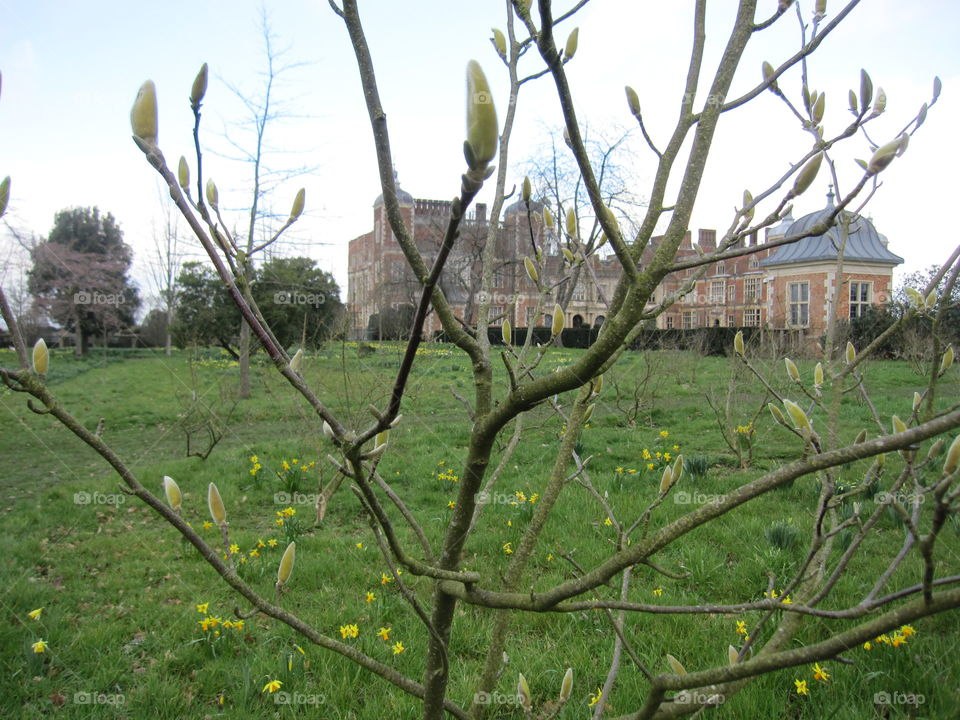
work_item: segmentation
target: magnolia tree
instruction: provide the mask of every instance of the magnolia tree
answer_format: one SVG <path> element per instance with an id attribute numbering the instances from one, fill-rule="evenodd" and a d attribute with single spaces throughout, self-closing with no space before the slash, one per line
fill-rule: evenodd
<path id="1" fill-rule="evenodd" d="M 839 407 L 844 394 L 856 389 L 871 407 L 861 366 L 881 337 L 866 347 L 836 347 L 836 321 L 831 322 L 811 384 L 788 358 L 789 398 L 757 366 L 738 335 L 734 356 L 771 394 L 770 411 L 786 436 L 795 435 L 791 460 L 672 520 L 664 518 L 665 504 L 685 477 L 683 458 L 667 464 L 643 511 L 629 515 L 591 482 L 590 457 L 581 457 L 579 440 L 603 390 L 603 375 L 620 360 L 645 321 L 663 311 L 676 297 L 650 302 L 667 273 L 693 268 L 688 287 L 714 262 L 758 251 L 740 240 L 784 218 L 790 203 L 822 173 L 829 173 L 840 199 L 831 213 L 806 231 L 763 246 L 783 245 L 839 227 L 841 267 L 846 233 L 887 169 L 925 119 L 927 104 L 888 142 L 870 139 L 870 124 L 886 111 L 886 97 L 863 72 L 858 90 L 850 92 L 850 124 L 830 130 L 822 124 L 826 96 L 811 87 L 806 60 L 859 3 L 851 0 L 830 17 L 823 0 L 810 9 L 783 0 L 774 8 L 759 10 L 757 0 L 740 0 L 716 67 L 704 66 L 705 0 L 695 3 L 690 60 L 676 125 L 667 139 L 654 139 L 644 125 L 639 94 L 627 87 L 627 106 L 647 141 L 656 166 L 647 208 L 629 236 L 605 205 L 583 141 L 565 65 L 577 61 L 576 14 L 589 0 L 559 12 L 550 0 L 506 2 L 505 28 L 493 30 L 492 45 L 509 82 L 511 101 L 499 119 L 480 63 L 468 63 L 466 165 L 436 258 L 428 266 L 402 219 L 397 197 L 386 117 L 356 0 L 329 1 L 353 43 L 373 134 L 384 200 L 391 227 L 421 288 L 407 345 L 385 407 L 371 407 L 368 424 L 349 424 L 325 404 L 304 379 L 302 351 L 292 357 L 278 344 L 243 286 L 242 251 L 198 198 L 190 198 L 183 160 L 178 181 L 159 148 L 153 83 L 144 84 L 132 110 L 133 140 L 161 177 L 240 311 L 279 372 L 315 411 L 316 429 L 329 439 L 332 461 L 370 520 L 385 568 L 422 625 L 425 654 L 421 675 L 414 678 L 321 631 L 307 618 L 281 606 L 283 591 L 296 576 L 294 544 L 286 548 L 274 588 L 266 592 L 239 577 L 229 554 L 207 542 L 181 518 L 182 493 L 173 478 L 164 480 L 166 501 L 148 490 L 118 454 L 76 420 L 45 384 L 48 351 L 38 342 L 31 361 L 4 301 L 4 313 L 16 339 L 20 367 L 0 370 L 8 387 L 28 394 L 33 411 L 50 414 L 98 452 L 117 471 L 126 487 L 172 525 L 252 608 L 289 626 L 309 640 L 422 700 L 423 718 L 481 718 L 492 712 L 484 702 L 505 672 L 510 623 L 528 614 L 603 611 L 612 628 L 606 679 L 592 713 L 602 715 L 625 662 L 645 678 L 640 699 L 623 718 L 668 718 L 693 714 L 722 696 L 728 699 L 759 676 L 786 668 L 823 661 L 921 618 L 960 606 L 960 576 L 938 574 L 942 528 L 957 509 L 960 409 L 933 402 L 937 383 L 952 369 L 953 349 L 940 351 L 912 405 L 891 420 L 874 414 L 875 432 L 857 435 L 841 425 Z M 566 139 L 596 219 L 622 270 L 599 337 L 589 349 L 555 372 L 542 368 L 545 349 L 526 344 L 492 348 L 486 332 L 491 305 L 481 302 L 476 327 L 461 324 L 440 283 L 467 208 L 485 183 L 495 183 L 492 217 L 499 218 L 506 187 L 510 137 L 525 84 L 549 76 L 561 103 Z M 690 533 L 805 475 L 819 488 L 808 509 L 813 519 L 804 558 L 788 577 L 772 577 L 765 598 L 728 605 L 706 596 L 700 604 L 670 606 L 638 602 L 630 581 L 638 566 L 677 580 L 684 573 L 670 567 L 669 551 L 690 540 Z M 388 433 L 398 422 L 425 319 L 432 308 L 450 340 L 471 360 L 474 394 L 462 421 L 469 434 L 454 511 L 440 542 L 429 542 L 423 512 L 407 503 L 376 470 L 381 457 L 393 451 Z M 747 193 L 715 249 L 693 260 L 676 261 L 718 124 L 728 113 L 769 91 L 787 104 L 811 142 L 786 173 Z M 539 498 L 502 575 L 463 568 L 464 546 L 484 523 L 482 500 L 524 437 L 524 417 L 541 405 L 562 416 L 564 428 L 551 465 L 538 478 Z M 562 495 L 580 492 L 605 513 L 616 538 L 605 558 L 584 567 L 572 560 L 570 578 L 554 584 L 537 577 L 532 561 Z M 651 665 L 630 639 L 629 626 L 655 614 L 673 614 L 698 624 L 708 615 L 748 612 L 758 617 L 738 645 L 718 649 L 713 662 L 687 670 L 682 647 Z M 754 36 L 797 16 L 800 47 L 779 65 L 764 64 L 755 88 L 736 98 L 729 92 L 745 48 Z M 857 603 L 835 606 L 837 583 L 868 554 L 876 561 L 871 531 L 889 511 L 902 518 L 903 538 Z M 482 668 L 472 680 L 473 702 L 463 704 L 450 693 L 451 678 L 464 676 L 451 644 L 463 630 L 457 609 L 465 604 L 489 615 Z M 571 698 L 575 672 L 558 659 L 556 688 L 531 687 L 521 672 L 505 677 L 524 717 L 554 718 Z M 534 245 L 524 263 L 544 309 L 552 308 L 554 281 L 543 278 L 543 251 Z M 601 243 L 579 244 L 578 220 L 572 213 L 563 223 L 570 271 Z M 850 141 L 865 150 L 854 182 L 833 158 L 837 144 Z M 216 485 L 210 484 L 207 501 L 226 548 L 231 544 L 225 506 Z M 482 286 L 490 288 L 497 229 L 492 223 L 483 254 Z M 866 460 L 866 477 L 854 488 L 839 482 L 840 466 Z M 938 312 L 938 299 L 930 288 L 918 288 L 910 314 Z M 651 262 L 639 267 L 641 255 L 661 218 L 670 218 Z M 956 283 L 958 251 L 945 260 L 936 279 Z M 881 503 L 860 503 L 857 496 L 879 486 L 888 492 Z M 800 88 L 788 90 L 780 77 L 796 66 L 802 71 Z M 818 621 L 813 642 L 794 642 L 811 619 Z M 404 582 L 411 574 L 427 579 L 430 593 Z M 919 580 L 904 581 L 906 563 L 920 568 Z M 196 112 L 203 93 L 195 84 L 192 101 Z M 299 198 L 290 220 L 303 209 Z"/>

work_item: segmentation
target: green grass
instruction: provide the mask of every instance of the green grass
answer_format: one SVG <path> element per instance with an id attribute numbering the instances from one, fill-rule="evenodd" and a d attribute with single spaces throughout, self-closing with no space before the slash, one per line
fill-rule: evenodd
<path id="1" fill-rule="evenodd" d="M 234 717 L 413 718 L 419 703 L 337 655 L 315 648 L 272 619 L 254 617 L 214 641 L 200 627 L 196 603 L 227 621 L 240 601 L 178 535 L 140 502 L 118 491 L 117 478 L 97 455 L 49 417 L 29 412 L 21 395 L 0 393 L 0 532 L 5 550 L 0 566 L 0 608 L 0 708 L 13 717 Z M 333 476 L 326 443 L 305 402 L 293 395 L 270 367 L 255 365 L 252 399 L 237 404 L 208 460 L 188 457 L 181 419 L 195 394 L 214 417 L 227 414 L 238 371 L 217 353 L 104 352 L 82 361 L 54 351 L 48 382 L 62 403 L 92 430 L 104 418 L 104 437 L 158 495 L 163 474 L 175 477 L 184 493 L 184 517 L 213 544 L 220 544 L 216 530 L 204 528 L 207 484 L 217 482 L 227 506 L 232 538 L 245 553 L 274 538 L 242 567 L 243 576 L 268 597 L 291 525 L 276 526 L 281 462 L 314 463 L 299 491 L 309 496 Z M 774 425 L 765 409 L 756 421 L 754 465 L 743 471 L 721 437 L 703 393 L 724 396 L 731 360 L 662 352 L 630 355 L 611 372 L 582 444 L 596 489 L 607 494 L 618 520 L 631 521 L 655 497 L 660 474 L 656 451 L 705 456 L 708 471 L 677 486 L 691 500 L 724 493 L 799 455 L 799 441 Z M 361 636 L 346 642 L 420 680 L 426 648 L 422 626 L 392 584 L 380 584 L 385 566 L 356 499 L 344 484 L 320 526 L 312 528 L 313 507 L 298 504 L 297 566 L 284 605 L 338 640 L 340 625 L 357 623 Z M 726 719 L 909 717 L 912 705 L 874 706 L 874 693 L 923 695 L 916 718 L 948 718 L 960 704 L 956 613 L 921 621 L 906 646 L 851 651 L 844 662 L 824 662 L 833 676 L 827 684 L 814 682 L 806 666 L 764 677 L 707 715 Z M 642 565 L 634 570 L 631 600 L 664 604 L 733 603 L 761 598 L 773 572 L 778 588 L 803 559 L 818 490 L 810 476 L 755 500 L 657 554 L 659 565 L 688 575 L 673 581 Z M 450 390 L 472 399 L 469 363 L 450 346 L 428 346 L 415 365 L 404 409 L 379 469 L 411 506 L 435 546 L 447 526 L 469 435 L 463 407 Z M 511 661 L 497 691 L 512 693 L 517 670 L 526 674 L 537 704 L 556 696 L 565 667 L 575 668 L 574 695 L 560 718 L 587 718 L 589 696 L 603 681 L 614 635 L 601 612 L 514 616 L 507 649 Z M 564 492 L 536 551 L 527 585 L 540 590 L 571 577 L 564 553 L 589 568 L 610 554 L 613 534 L 600 507 L 575 483 Z M 307 360 L 307 379 L 324 402 L 355 424 L 368 422 L 367 404 L 384 405 L 399 359 L 399 347 L 386 343 L 361 358 L 355 346 L 331 347 Z M 752 624 L 758 617 L 645 615 L 629 618 L 626 631 L 642 660 L 655 671 L 666 671 L 664 656 L 673 653 L 691 671 L 725 662 L 727 644 L 738 644 L 737 619 Z M 516 547 L 533 510 L 530 504 L 488 504 L 465 551 L 464 566 L 482 573 L 485 587 L 495 588 L 508 562 L 504 544 Z M 502 496 L 542 492 L 561 433 L 561 421 L 543 407 L 531 413 L 525 437 L 495 490 Z M 451 699 L 469 705 L 491 622 L 491 611 L 460 604 L 453 629 Z M 902 529 L 892 516 L 882 520 L 827 604 L 843 608 L 860 600 L 902 541 Z M 865 371 L 879 415 L 908 415 L 912 394 L 925 382 L 905 363 L 872 363 Z M 648 684 L 626 659 L 612 699 L 610 717 L 637 709 Z M 747 424 L 763 399 L 755 383 L 743 382 L 734 397 L 731 425 Z M 960 526 L 955 521 L 941 533 L 938 575 L 957 573 Z M 846 438 L 871 425 L 869 407 L 849 392 L 842 407 Z M 651 531 L 679 517 L 694 506 L 667 500 L 652 517 Z M 656 374 L 631 410 L 626 393 L 649 364 Z M 815 618 L 796 636 L 796 645 L 819 640 L 828 625 Z M 297 702 L 281 706 L 261 688 L 276 678 Z M 890 587 L 917 582 L 920 565 L 910 561 L 895 574 Z M 570 362 L 581 350 L 555 350 L 544 360 L 544 370 Z M 780 362 L 768 362 L 775 384 L 795 399 Z M 858 462 L 841 470 L 844 483 L 858 483 L 867 466 Z M 959 400 L 957 383 L 943 385 L 938 402 L 944 407 Z M 429 602 L 430 582 L 404 574 L 414 592 Z M 520 718 L 519 708 L 501 704 L 494 717 Z M 793 679 L 809 680 L 810 697 L 796 696 Z M 798 542 L 770 541 L 791 533 L 779 524 L 797 528 Z M 32 653 L 31 644 L 41 638 L 50 643 L 46 654 Z M 377 637 L 380 627 L 392 627 L 390 644 Z M 263 467 L 255 477 L 249 473 L 254 453 Z M 14 365 L 12 353 L 0 353 L 0 366 Z M 37 607 L 45 608 L 39 622 L 26 616 Z M 396 639 L 407 649 L 397 656 L 390 649 Z M 812 378 L 812 364 L 799 363 L 805 378 Z M 886 483 L 899 462 L 891 455 Z M 650 471 L 642 451 L 654 454 Z"/>

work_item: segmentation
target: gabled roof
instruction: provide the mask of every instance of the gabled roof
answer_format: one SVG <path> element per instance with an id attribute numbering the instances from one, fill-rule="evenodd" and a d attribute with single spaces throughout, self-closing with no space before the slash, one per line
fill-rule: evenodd
<path id="1" fill-rule="evenodd" d="M 836 224 L 824 234 L 803 238 L 797 242 L 779 247 L 768 257 L 759 263 L 764 267 L 804 264 L 814 262 L 836 260 L 840 241 L 840 230 Z M 903 263 L 904 259 L 889 250 L 871 221 L 861 216 L 851 221 L 844 253 L 844 261 L 859 262 L 895 266 Z M 799 234 L 809 229 L 835 210 L 832 192 L 828 197 L 828 204 L 824 209 L 804 216 L 782 231 L 784 237 Z M 853 215 L 844 211 L 840 214 L 845 218 Z"/>

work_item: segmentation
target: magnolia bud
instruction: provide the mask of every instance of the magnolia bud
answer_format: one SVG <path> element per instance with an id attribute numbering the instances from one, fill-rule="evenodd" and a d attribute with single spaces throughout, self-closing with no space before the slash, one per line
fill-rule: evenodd
<path id="1" fill-rule="evenodd" d="M 854 444 L 859 444 L 865 441 L 867 436 L 867 432 L 866 429 L 861 429 L 858 433 L 854 440 Z"/>
<path id="2" fill-rule="evenodd" d="M 554 225 L 554 219 L 552 214 L 548 208 L 544 208 L 543 213 L 543 217 L 545 225 L 549 229 L 553 229 Z"/>
<path id="3" fill-rule="evenodd" d="M 664 468 L 659 488 L 659 492 L 662 494 L 666 492 L 672 484 L 673 481 L 671 465 Z"/>
<path id="4" fill-rule="evenodd" d="M 324 435 L 332 440 L 334 437 L 334 432 L 332 428 L 327 421 L 323 421 L 322 430 Z"/>
<path id="5" fill-rule="evenodd" d="M 683 666 L 675 657 L 670 654 L 667 654 L 666 659 L 672 669 L 675 673 L 679 675 L 684 675 L 688 673 Z"/>
<path id="6" fill-rule="evenodd" d="M 822 18 L 826 13 L 827 0 L 816 0 L 815 7 L 815 17 Z"/>
<path id="7" fill-rule="evenodd" d="M 569 208 L 566 215 L 566 231 L 569 237 L 574 238 L 578 238 L 578 226 L 576 214 L 573 208 Z"/>
<path id="8" fill-rule="evenodd" d="M 299 348 L 291 360 L 289 364 L 290 369 L 295 373 L 300 374 L 302 373 L 304 362 L 304 354 L 302 348 Z"/>
<path id="9" fill-rule="evenodd" d="M 578 45 L 578 40 L 579 28 L 577 27 L 572 30 L 567 39 L 565 47 L 565 58 L 569 60 L 575 55 Z"/>
<path id="10" fill-rule="evenodd" d="M 529 203 L 531 196 L 532 191 L 531 184 L 529 177 L 525 176 L 522 185 L 522 199 L 525 203 Z"/>
<path id="11" fill-rule="evenodd" d="M 152 80 L 147 80 L 139 90 L 131 111 L 131 126 L 134 135 L 149 144 L 156 144 L 158 132 L 156 88 Z"/>
<path id="12" fill-rule="evenodd" d="M 916 412 L 919 408 L 921 404 L 922 400 L 922 396 L 919 392 L 915 392 L 914 395 L 912 407 L 913 412 Z"/>
<path id="13" fill-rule="evenodd" d="M 487 79 L 479 63 L 471 59 L 467 67 L 467 141 L 473 156 L 474 164 L 471 169 L 483 168 L 494 158 L 497 149 L 499 127 L 495 108 Z"/>
<path id="14" fill-rule="evenodd" d="M 941 376 L 947 372 L 954 362 L 954 351 L 951 344 L 947 348 L 942 357 L 940 367 L 939 373 Z"/>
<path id="15" fill-rule="evenodd" d="M 283 554 L 278 570 L 277 581 L 278 586 L 286 584 L 290 577 L 294 566 L 296 543 L 291 541 Z"/>
<path id="16" fill-rule="evenodd" d="M 625 91 L 628 103 L 628 106 L 631 112 L 635 116 L 640 116 L 641 112 L 641 109 L 638 95 L 634 89 L 629 86 L 625 86 Z"/>
<path id="17" fill-rule="evenodd" d="M 207 180 L 206 189 L 206 195 L 208 203 L 214 208 L 218 208 L 218 190 L 212 178 Z"/>
<path id="18" fill-rule="evenodd" d="M 493 37 L 492 41 L 497 52 L 501 58 L 506 59 L 507 46 L 506 45 L 506 39 L 502 31 L 496 28 L 492 28 Z"/>
<path id="19" fill-rule="evenodd" d="M 960 465 L 960 435 L 958 435 L 952 443 L 947 453 L 943 468 L 944 474 L 949 475 L 955 472 Z"/>
<path id="20" fill-rule="evenodd" d="M 594 391 L 598 396 L 602 390 L 604 381 L 604 375 L 598 375 L 593 379 Z"/>
<path id="21" fill-rule="evenodd" d="M 924 299 L 924 306 L 928 309 L 934 309 L 938 300 L 938 296 L 935 290 L 932 290 Z"/>
<path id="22" fill-rule="evenodd" d="M 184 190 L 188 190 L 190 180 L 189 167 L 185 157 L 181 156 L 179 160 L 178 169 L 178 180 L 180 187 Z"/>
<path id="23" fill-rule="evenodd" d="M 908 141 L 903 139 L 910 137 L 904 134 L 892 141 L 880 147 L 875 151 L 868 164 L 867 171 L 867 175 L 874 175 L 884 170 L 898 154 Z"/>
<path id="24" fill-rule="evenodd" d="M 595 408 L 595 403 L 591 403 L 586 409 L 583 416 L 582 420 L 582 424 L 586 424 L 591 418 Z"/>
<path id="25" fill-rule="evenodd" d="M 814 374 L 814 383 L 815 387 L 819 388 L 823 386 L 824 380 L 824 372 L 823 368 L 822 363 L 818 362 L 815 367 Z"/>
<path id="26" fill-rule="evenodd" d="M 512 340 L 512 330 L 510 322 L 508 319 L 505 319 L 501 327 L 501 331 L 502 339 L 505 345 L 510 345 Z"/>
<path id="27" fill-rule="evenodd" d="M 786 426 L 787 424 L 784 415 L 778 407 L 772 403 L 768 403 L 768 408 L 773 416 L 775 421 L 782 425 Z"/>
<path id="28" fill-rule="evenodd" d="M 825 93 L 820 93 L 812 109 L 812 116 L 814 124 L 818 124 L 822 121 L 825 109 Z"/>
<path id="29" fill-rule="evenodd" d="M 198 108 L 205 95 L 207 89 L 208 75 L 208 67 L 207 63 L 203 63 L 193 83 L 190 97 L 191 105 L 194 109 Z"/>
<path id="30" fill-rule="evenodd" d="M 775 73 L 773 66 L 769 62 L 765 61 L 762 64 L 762 74 L 764 83 L 770 82 L 770 89 L 774 91 L 778 90 L 777 82 L 773 80 Z"/>
<path id="31" fill-rule="evenodd" d="M 849 107 L 853 115 L 858 115 L 858 99 L 856 93 L 852 88 L 848 92 L 848 97 Z"/>
<path id="32" fill-rule="evenodd" d="M 572 668 L 568 668 L 563 676 L 559 698 L 560 703 L 566 703 L 569 699 L 572 692 L 573 676 L 573 672 Z"/>
<path id="33" fill-rule="evenodd" d="M 788 399 L 784 399 L 783 404 L 793 423 L 795 428 L 804 431 L 811 429 L 810 421 L 805 412 L 795 403 Z"/>
<path id="34" fill-rule="evenodd" d="M 745 348 L 742 330 L 738 330 L 735 336 L 734 341 L 734 347 L 736 354 L 742 357 L 745 356 Z"/>
<path id="35" fill-rule="evenodd" d="M 931 460 L 939 456 L 943 451 L 945 443 L 942 437 L 936 440 L 931 446 L 928 452 L 927 459 Z"/>
<path id="36" fill-rule="evenodd" d="M 382 431 L 376 435 L 374 443 L 374 450 L 376 451 L 386 447 L 388 443 L 389 439 L 390 430 L 388 429 Z"/>
<path id="37" fill-rule="evenodd" d="M 560 334 L 564 327 L 565 321 L 563 310 L 559 304 L 555 304 L 552 320 L 552 325 L 551 329 L 554 336 Z"/>
<path id="38" fill-rule="evenodd" d="M 785 363 L 786 371 L 791 380 L 800 384 L 801 380 L 800 374 L 797 367 L 793 361 L 789 358 L 785 358 Z"/>
<path id="39" fill-rule="evenodd" d="M 569 263 L 573 264 L 575 261 L 575 257 L 573 253 L 569 249 L 564 247 L 560 249 L 562 253 Z"/>
<path id="40" fill-rule="evenodd" d="M 520 672 L 517 687 L 517 692 L 520 703 L 526 712 L 530 712 L 532 705 L 532 698 L 528 684 L 522 673 Z"/>
<path id="41" fill-rule="evenodd" d="M 917 309 L 922 309 L 925 305 L 925 299 L 921 293 L 915 289 L 910 287 L 904 288 L 904 292 Z"/>
<path id="42" fill-rule="evenodd" d="M 887 100 L 885 92 L 882 88 L 878 88 L 876 98 L 874 102 L 874 106 L 871 114 L 875 116 L 882 114 L 884 112 Z"/>
<path id="43" fill-rule="evenodd" d="M 729 644 L 728 649 L 728 661 L 731 666 L 736 664 L 739 657 L 739 653 L 735 647 Z"/>
<path id="44" fill-rule="evenodd" d="M 897 415 L 892 415 L 892 428 L 894 433 L 897 434 L 904 432 L 908 429 L 906 425 Z"/>
<path id="45" fill-rule="evenodd" d="M 745 208 L 753 202 L 753 197 L 749 190 L 744 190 L 743 197 L 743 207 Z M 746 221 L 749 222 L 754 217 L 755 209 L 754 207 L 750 207 L 750 209 L 745 211 L 743 215 Z"/>
<path id="46" fill-rule="evenodd" d="M 49 351 L 43 338 L 39 338 L 36 342 L 33 348 L 33 371 L 39 375 L 44 376 L 47 374 L 49 361 Z"/>
<path id="47" fill-rule="evenodd" d="M 529 278 L 535 283 L 537 283 L 539 278 L 538 272 L 533 261 L 528 257 L 524 257 L 524 264 L 526 272 Z"/>
<path id="48" fill-rule="evenodd" d="M 797 175 L 792 189 L 789 194 L 790 197 L 795 197 L 800 195 L 808 189 L 815 179 L 819 171 L 823 156 L 822 152 L 814 156 L 808 161 Z"/>
<path id="49" fill-rule="evenodd" d="M 225 507 L 220 494 L 215 484 L 211 482 L 208 488 L 208 507 L 212 518 L 217 525 L 222 528 L 226 525 L 226 514 Z"/>
<path id="50" fill-rule="evenodd" d="M 885 465 L 886 453 L 882 453 L 877 455 L 876 459 L 877 467 L 882 469 Z"/>
<path id="51" fill-rule="evenodd" d="M 683 473 L 684 465 L 682 455 L 678 455 L 676 458 L 672 467 L 672 474 L 671 485 L 676 484 L 680 480 Z"/>
<path id="52" fill-rule="evenodd" d="M 865 112 L 872 99 L 873 93 L 873 88 L 872 81 L 868 73 L 863 69 L 861 69 L 860 97 L 861 105 L 861 111 Z"/>
<path id="53" fill-rule="evenodd" d="M 848 365 L 852 365 L 856 360 L 856 356 L 857 356 L 855 348 L 852 343 L 853 342 L 848 341 L 845 350 L 845 360 Z"/>
<path id="54" fill-rule="evenodd" d="M 304 210 L 305 198 L 305 188 L 301 188 L 296 194 L 290 213 L 290 220 L 294 220 L 298 219 Z"/>
<path id="55" fill-rule="evenodd" d="M 6 176 L 0 183 L 0 217 L 4 216 L 9 201 L 11 180 L 9 176 Z"/>
<path id="56" fill-rule="evenodd" d="M 182 494 L 178 485 L 173 478 L 164 475 L 163 482 L 163 488 L 168 503 L 173 510 L 180 511 L 182 502 Z"/>

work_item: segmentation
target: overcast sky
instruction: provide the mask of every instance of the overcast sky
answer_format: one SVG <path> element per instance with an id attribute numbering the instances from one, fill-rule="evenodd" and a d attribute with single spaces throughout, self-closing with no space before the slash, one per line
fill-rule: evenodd
<path id="1" fill-rule="evenodd" d="M 134 274 L 150 297 L 148 265 L 162 203 L 156 176 L 130 139 L 129 110 L 140 84 L 149 77 L 158 85 L 160 145 L 172 168 L 182 153 L 195 171 L 188 97 L 194 74 L 207 61 L 212 75 L 204 107 L 203 145 L 225 152 L 224 131 L 239 139 L 244 110 L 227 85 L 252 95 L 262 92 L 265 66 L 258 0 L 171 0 L 161 3 L 118 3 L 105 0 L 1 2 L 0 49 L 0 175 L 13 177 L 8 221 L 22 231 L 46 235 L 58 209 L 94 205 L 115 215 L 136 254 Z M 891 165 L 868 212 L 910 271 L 943 260 L 958 240 L 951 229 L 958 157 L 957 127 L 960 60 L 955 36 L 960 24 L 960 7 L 948 0 L 863 0 L 809 63 L 811 86 L 827 93 L 825 128 L 830 137 L 848 124 L 847 90 L 858 86 L 861 66 L 888 93 L 887 113 L 869 127 L 876 142 L 889 141 L 930 97 L 934 75 L 942 78 L 944 92 L 904 156 Z M 265 4 L 282 62 L 293 65 L 276 91 L 291 116 L 270 128 L 268 164 L 277 169 L 310 165 L 312 173 L 279 186 L 270 203 L 285 214 L 298 187 L 307 187 L 307 212 L 282 254 L 308 254 L 335 275 L 345 296 L 348 240 L 372 228 L 372 203 L 380 191 L 370 132 L 354 59 L 344 26 L 324 0 L 286 0 Z M 501 114 L 506 105 L 506 75 L 489 41 L 491 26 L 505 27 L 503 1 L 365 0 L 360 5 L 376 67 L 402 188 L 420 198 L 450 199 L 459 191 L 464 133 L 464 66 L 473 57 L 486 67 Z M 580 26 L 579 52 L 567 68 L 581 122 L 599 129 L 633 126 L 622 91 L 626 83 L 637 89 L 651 134 L 662 147 L 675 120 L 691 42 L 692 1 L 595 0 L 558 35 Z M 809 139 L 783 105 L 767 92 L 748 107 L 723 115 L 691 227 L 725 229 L 745 187 L 757 194 L 809 147 Z M 549 76 L 522 90 L 513 148 L 511 182 L 519 182 L 530 153 L 544 142 L 546 129 L 560 124 L 558 103 Z M 793 12 L 750 42 L 732 91 L 737 95 L 757 83 L 764 59 L 776 66 L 798 49 L 799 27 Z M 215 178 L 232 222 L 242 228 L 249 169 L 211 152 L 205 156 L 205 176 Z M 718 57 L 736 5 L 732 0 L 714 0 L 709 5 L 704 81 Z M 655 166 L 653 155 L 638 144 L 627 158 L 640 195 L 646 197 Z M 862 136 L 840 153 L 841 181 L 848 188 L 860 175 L 852 159 L 871 155 Z M 795 218 L 823 207 L 827 188 L 825 174 L 795 205 Z M 14 282 L 10 237 L 0 231 L 0 282 Z M 799 73 L 793 70 L 780 85 L 798 99 Z M 777 1 L 759 0 L 760 16 L 770 15 Z M 526 69 L 540 69 L 533 52 Z M 813 2 L 801 3 L 808 20 Z M 828 13 L 842 5 L 828 0 Z"/>

